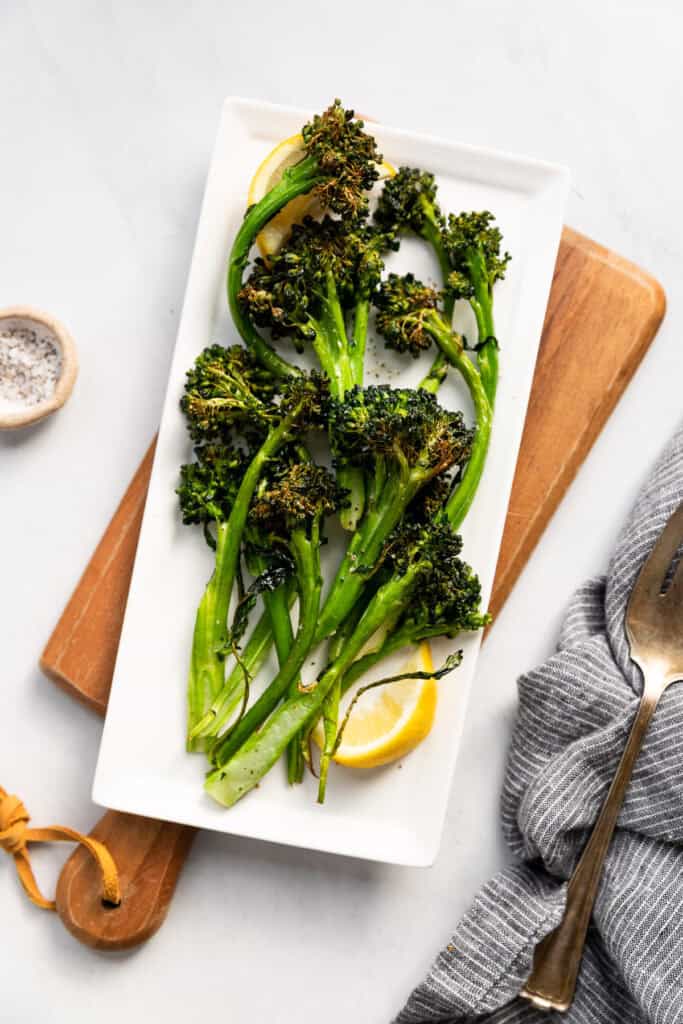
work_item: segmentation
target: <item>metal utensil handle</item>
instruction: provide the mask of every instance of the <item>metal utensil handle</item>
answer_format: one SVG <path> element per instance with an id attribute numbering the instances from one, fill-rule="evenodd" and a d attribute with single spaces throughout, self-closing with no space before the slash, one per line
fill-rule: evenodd
<path id="1" fill-rule="evenodd" d="M 662 686 L 648 687 L 647 682 L 616 773 L 592 833 L 568 885 L 565 913 L 559 926 L 539 943 L 535 951 L 532 971 L 520 995 L 539 1009 L 565 1011 L 570 1007 L 573 998 L 590 918 L 598 889 L 605 857 L 615 828 L 629 782 L 649 724 L 663 690 Z"/>

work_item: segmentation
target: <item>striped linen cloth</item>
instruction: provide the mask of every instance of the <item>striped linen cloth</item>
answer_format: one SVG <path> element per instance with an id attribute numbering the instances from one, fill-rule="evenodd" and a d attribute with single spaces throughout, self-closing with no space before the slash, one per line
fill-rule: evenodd
<path id="1" fill-rule="evenodd" d="M 512 739 L 502 798 L 502 821 L 505 837 L 516 862 L 486 885 L 421 984 L 413 992 L 394 1024 L 485 1021 L 491 1024 L 516 1024 L 565 1020 L 569 1024 L 676 1024 L 683 1021 L 683 684 L 666 691 L 645 740 L 606 861 L 574 1001 L 567 1014 L 543 1013 L 517 997 L 530 971 L 534 946 L 561 921 L 567 882 L 603 802 L 620 757 L 636 708 L 641 685 L 640 673 L 630 660 L 624 625 L 626 606 L 636 576 L 668 519 L 683 498 L 683 429 L 679 430 L 658 461 L 621 534 L 606 577 L 590 580 L 571 601 L 555 655 L 519 680 L 519 712 Z"/>

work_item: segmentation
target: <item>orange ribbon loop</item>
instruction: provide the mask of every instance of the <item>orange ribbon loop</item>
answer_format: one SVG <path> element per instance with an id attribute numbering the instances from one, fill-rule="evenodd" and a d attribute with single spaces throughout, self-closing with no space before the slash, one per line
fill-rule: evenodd
<path id="1" fill-rule="evenodd" d="M 75 842 L 83 845 L 94 858 L 101 872 L 103 888 L 103 900 L 117 906 L 121 900 L 119 879 L 115 863 L 106 847 L 98 841 L 69 828 L 58 826 L 39 829 L 28 829 L 29 815 L 23 803 L 17 796 L 9 794 L 0 786 L 0 847 L 13 857 L 19 879 L 29 898 L 40 908 L 56 910 L 55 902 L 44 898 L 39 888 L 31 867 L 28 847 L 28 843 L 64 841 Z"/>

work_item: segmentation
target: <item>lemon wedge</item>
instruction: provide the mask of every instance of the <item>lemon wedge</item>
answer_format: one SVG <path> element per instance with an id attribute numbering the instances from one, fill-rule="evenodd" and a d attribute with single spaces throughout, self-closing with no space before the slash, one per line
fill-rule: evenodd
<path id="1" fill-rule="evenodd" d="M 404 756 L 416 747 L 430 732 L 435 716 L 437 700 L 437 685 L 434 678 L 420 679 L 407 678 L 363 693 L 354 707 L 344 729 L 341 743 L 334 757 L 334 761 L 345 766 L 357 768 L 372 768 L 387 764 Z M 433 672 L 430 646 L 423 642 L 395 674 L 402 674 L 417 671 Z M 339 719 L 341 723 L 353 697 L 354 687 L 343 698 Z M 322 748 L 323 732 L 320 722 L 313 733 L 314 741 Z"/>
<path id="2" fill-rule="evenodd" d="M 301 160 L 306 155 L 301 134 L 296 134 L 280 142 L 265 158 L 256 170 L 249 187 L 248 202 L 250 206 L 256 204 L 280 181 L 285 170 Z M 295 197 L 274 217 L 270 220 L 257 237 L 257 245 L 264 259 L 277 252 L 289 234 L 294 223 L 300 222 L 308 215 L 315 217 L 322 215 L 322 207 L 314 195 L 309 194 Z M 380 166 L 380 179 L 393 176 L 396 172 L 392 165 L 384 161 Z"/>

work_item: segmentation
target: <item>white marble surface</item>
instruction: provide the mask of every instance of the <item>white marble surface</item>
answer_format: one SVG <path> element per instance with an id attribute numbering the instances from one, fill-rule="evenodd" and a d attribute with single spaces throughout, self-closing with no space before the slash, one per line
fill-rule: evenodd
<path id="1" fill-rule="evenodd" d="M 568 596 L 584 577 L 605 567 L 613 539 L 649 464 L 680 418 L 683 273 L 680 113 L 683 97 L 679 52 L 683 13 L 676 3 L 581 2 L 564 6 L 528 0 L 414 4 L 344 0 L 342 21 L 314 2 L 262 3 L 74 0 L 5 0 L 0 6 L 0 108 L 2 112 L 0 306 L 26 302 L 45 307 L 66 322 L 79 345 L 83 370 L 72 401 L 56 419 L 25 433 L 0 437 L 0 604 L 4 664 L 0 700 L 0 784 L 23 796 L 37 824 L 57 820 L 87 829 L 99 812 L 88 799 L 101 723 L 45 682 L 35 665 L 42 645 L 155 429 L 190 256 L 207 161 L 223 96 L 235 93 L 318 108 L 334 96 L 390 123 L 548 158 L 571 166 L 576 180 L 566 220 L 647 267 L 665 283 L 671 309 L 659 337 L 563 503 L 492 633 L 481 658 L 440 859 L 430 871 L 390 868 L 206 834 L 199 837 L 165 927 L 147 947 L 126 957 L 109 960 L 80 948 L 54 919 L 34 909 L 18 890 L 10 862 L 0 861 L 0 1019 L 8 1024 L 53 1021 L 188 1020 L 219 1013 L 241 1022 L 387 1024 L 483 881 L 505 858 L 496 820 L 497 798 L 514 707 L 516 675 L 550 651 Z M 35 860 L 46 890 L 52 885 L 62 854 L 39 851 Z"/>

